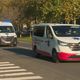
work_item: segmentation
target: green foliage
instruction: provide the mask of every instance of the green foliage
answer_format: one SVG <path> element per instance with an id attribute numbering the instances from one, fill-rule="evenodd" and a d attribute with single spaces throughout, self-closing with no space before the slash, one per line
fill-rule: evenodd
<path id="1" fill-rule="evenodd" d="M 17 39 L 19 40 L 17 41 L 27 43 L 32 43 L 32 37 L 21 37 Z"/>
<path id="2" fill-rule="evenodd" d="M 36 24 L 38 21 L 38 19 L 39 21 L 42 17 L 41 4 L 42 6 L 41 0 L 40 1 L 34 0 L 29 0 L 25 6 L 24 10 L 23 8 L 24 13 L 24 17 L 28 18 L 26 19 L 34 20 Z"/>
<path id="3" fill-rule="evenodd" d="M 79 18 L 80 12 L 80 0 L 64 0 L 62 4 L 61 5 L 61 11 L 63 15 L 64 13 L 65 17 L 65 21 L 68 23 L 70 23 L 70 21 L 73 21 L 73 24 L 75 20 Z"/>
<path id="4" fill-rule="evenodd" d="M 19 24 L 24 23 L 30 24 L 32 21 L 33 23 L 46 22 L 61 23 L 63 22 L 68 23 L 73 22 L 71 23 L 76 23 L 76 20 L 80 18 L 80 0 L 1 0 L 0 3 L 0 14 L 3 18 L 5 16 L 10 19 L 11 19 L 15 22 L 18 22 Z"/>

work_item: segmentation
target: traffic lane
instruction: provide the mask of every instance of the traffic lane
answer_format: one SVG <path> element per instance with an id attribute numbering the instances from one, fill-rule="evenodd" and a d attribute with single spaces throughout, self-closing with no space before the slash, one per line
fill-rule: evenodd
<path id="1" fill-rule="evenodd" d="M 27 67 L 27 69 L 32 71 L 35 72 L 35 73 L 40 75 L 44 77 L 44 79 L 42 80 L 80 80 L 80 68 L 79 70 L 80 66 L 80 62 L 73 62 L 65 63 L 67 62 L 63 63 L 54 63 L 52 62 L 48 59 L 46 58 L 45 60 L 45 57 L 36 58 L 34 57 L 34 53 L 30 50 L 29 49 L 15 48 L 8 48 L 4 50 L 10 52 L 8 54 L 14 53 L 12 54 L 14 55 L 8 56 L 8 60 L 10 60 L 10 61 L 15 63 L 15 64 L 19 65 L 24 68 L 26 69 Z"/>

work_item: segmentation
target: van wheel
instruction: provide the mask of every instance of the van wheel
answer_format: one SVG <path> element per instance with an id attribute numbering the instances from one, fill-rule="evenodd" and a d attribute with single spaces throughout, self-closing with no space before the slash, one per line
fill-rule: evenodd
<path id="1" fill-rule="evenodd" d="M 12 44 L 13 47 L 17 46 L 17 40 L 16 38 Z"/>
<path id="2" fill-rule="evenodd" d="M 33 50 L 35 54 L 35 57 L 39 57 L 40 55 L 37 51 L 37 47 L 35 46 L 34 45 Z"/>
<path id="3" fill-rule="evenodd" d="M 57 52 L 54 48 L 52 51 L 52 61 L 56 63 L 59 62 L 58 55 L 57 57 Z"/>

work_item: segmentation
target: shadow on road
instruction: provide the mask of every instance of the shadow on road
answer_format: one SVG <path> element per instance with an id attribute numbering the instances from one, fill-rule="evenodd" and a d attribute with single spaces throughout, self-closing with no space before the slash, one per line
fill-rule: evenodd
<path id="1" fill-rule="evenodd" d="M 3 49 L 5 50 L 16 53 L 18 55 L 23 55 L 31 57 L 37 59 L 43 60 L 47 61 L 52 62 L 51 58 L 46 57 L 39 55 L 41 56 L 36 57 L 34 52 L 32 50 L 20 48 L 7 48 Z"/>
<path id="2" fill-rule="evenodd" d="M 53 62 L 51 58 L 46 57 L 39 55 L 41 56 L 36 57 L 34 52 L 32 50 L 20 48 L 5 48 L 7 49 L 3 49 L 5 50 L 16 53 L 18 55 L 23 55 L 31 57 L 37 59 L 44 60 L 49 62 Z M 60 63 L 80 63 L 80 61 L 65 61 L 67 62 L 63 61 L 60 61 Z"/>

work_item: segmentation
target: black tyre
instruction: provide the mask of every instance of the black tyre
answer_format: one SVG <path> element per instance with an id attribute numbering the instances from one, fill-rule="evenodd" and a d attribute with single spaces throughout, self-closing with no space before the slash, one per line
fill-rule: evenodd
<path id="1" fill-rule="evenodd" d="M 57 56 L 57 52 L 54 48 L 52 51 L 52 61 L 56 63 L 59 62 L 58 55 Z"/>
<path id="2" fill-rule="evenodd" d="M 35 46 L 34 45 L 33 49 L 35 56 L 35 57 L 39 57 L 40 55 L 37 51 L 37 47 Z"/>
<path id="3" fill-rule="evenodd" d="M 17 39 L 15 39 L 12 44 L 12 46 L 15 46 L 13 47 L 17 46 Z"/>

